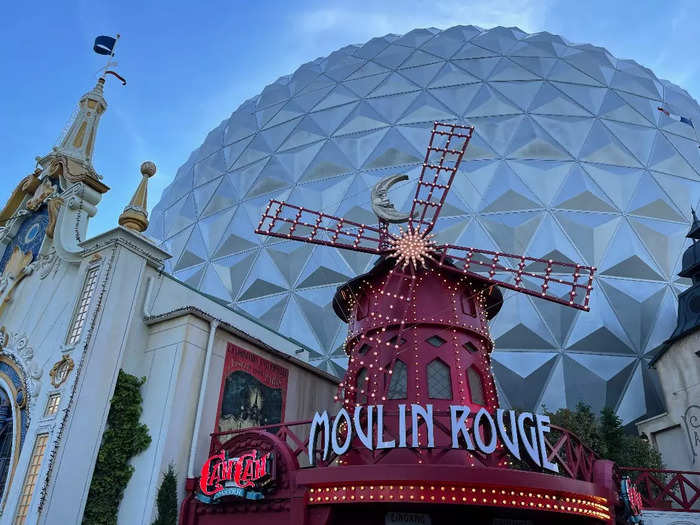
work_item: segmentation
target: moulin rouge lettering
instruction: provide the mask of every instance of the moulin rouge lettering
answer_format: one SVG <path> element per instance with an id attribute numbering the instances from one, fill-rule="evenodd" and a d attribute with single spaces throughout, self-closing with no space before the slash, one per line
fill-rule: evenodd
<path id="1" fill-rule="evenodd" d="M 411 433 L 409 444 L 407 418 L 411 423 L 410 429 L 419 428 L 419 420 L 423 422 L 426 431 L 428 448 L 435 448 L 433 406 L 429 404 L 424 406 L 413 404 L 409 406 L 400 404 L 394 417 L 398 417 L 398 435 L 395 439 L 385 440 L 384 415 L 384 405 L 356 405 L 353 416 L 343 407 L 336 415 L 331 424 L 327 411 L 315 414 L 310 428 L 308 453 L 312 466 L 315 460 L 314 449 L 318 432 L 323 432 L 322 458 L 326 460 L 330 449 L 338 456 L 345 454 L 351 447 L 354 434 L 366 449 L 416 448 L 420 446 L 418 433 Z M 451 445 L 455 449 L 464 447 L 469 450 L 478 450 L 488 455 L 495 451 L 500 441 L 516 459 L 521 459 L 521 446 L 535 465 L 558 473 L 558 465 L 548 460 L 544 435 L 550 431 L 550 418 L 545 415 L 499 409 L 493 415 L 482 407 L 470 418 L 471 407 L 454 405 L 450 407 Z M 340 428 L 346 429 L 342 434 Z"/>
<path id="2" fill-rule="evenodd" d="M 274 456 L 272 452 L 260 454 L 256 449 L 236 457 L 228 458 L 224 450 L 209 458 L 203 465 L 200 478 L 200 490 L 204 495 L 211 496 L 223 491 L 225 488 L 233 486 L 242 489 L 260 489 L 268 486 L 274 476 Z"/>

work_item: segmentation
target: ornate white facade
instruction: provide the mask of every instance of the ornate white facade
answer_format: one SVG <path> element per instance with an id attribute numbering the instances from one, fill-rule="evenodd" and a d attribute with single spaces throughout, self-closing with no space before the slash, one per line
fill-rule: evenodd
<path id="1" fill-rule="evenodd" d="M 152 444 L 131 461 L 135 469 L 120 506 L 119 523 L 150 524 L 154 519 L 156 493 L 163 473 L 173 463 L 178 475 L 179 497 L 183 496 L 185 477 L 194 477 L 209 453 L 210 434 L 215 431 L 224 361 L 231 344 L 287 369 L 285 419 L 298 420 L 331 403 L 337 384 L 334 378 L 303 363 L 308 357 L 298 344 L 190 288 L 162 272 L 168 254 L 142 233 L 148 224 L 146 210 L 147 179 L 156 172 L 152 162 L 142 165 L 142 181 L 115 229 L 86 240 L 87 225 L 107 187 L 91 165 L 91 152 L 99 117 L 106 107 L 101 78 L 96 87 L 82 98 L 76 120 L 61 144 L 39 160 L 39 169 L 21 181 L 0 213 L 3 222 L 0 237 L 0 440 L 6 447 L 0 460 L 0 523 L 15 524 L 80 524 L 119 369 L 145 379 L 141 420 L 148 428 Z M 313 396 L 308 395 L 309 384 L 315 387 Z"/>

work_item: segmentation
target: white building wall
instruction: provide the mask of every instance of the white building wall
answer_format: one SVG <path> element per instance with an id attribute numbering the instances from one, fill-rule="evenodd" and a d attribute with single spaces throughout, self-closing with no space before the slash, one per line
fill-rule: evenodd
<path id="1" fill-rule="evenodd" d="M 64 436 L 57 451 L 54 469 L 55 473 L 50 482 L 45 508 L 39 518 L 39 523 L 80 523 L 89 490 L 89 482 L 76 484 L 74 480 L 91 480 L 104 429 L 112 395 L 125 350 L 129 325 L 139 319 L 135 299 L 143 278 L 146 262 L 144 258 L 134 256 L 123 246 L 112 244 L 111 248 L 101 250 L 104 263 L 98 286 L 106 279 L 106 294 L 101 298 L 97 292 L 92 308 L 99 308 L 95 322 L 94 334 L 90 337 L 90 316 L 83 333 L 83 339 L 71 352 L 76 365 L 74 372 L 77 380 L 72 409 L 65 424 Z M 84 357 L 80 355 L 86 342 Z"/>
<path id="2" fill-rule="evenodd" d="M 654 365 L 658 371 L 663 391 L 664 400 L 667 408 L 665 414 L 648 419 L 637 424 L 639 431 L 647 435 L 660 452 L 666 468 L 677 470 L 700 471 L 700 427 L 695 427 L 688 421 L 691 416 L 700 419 L 700 343 L 700 331 L 696 331 L 672 344 Z"/>
<path id="3" fill-rule="evenodd" d="M 184 316 L 153 327 L 148 340 L 148 346 L 140 350 L 144 355 L 147 368 L 142 371 L 125 369 L 128 373 L 147 376 L 141 391 L 144 400 L 141 421 L 148 426 L 152 441 L 148 449 L 132 460 L 135 470 L 120 508 L 119 523 L 150 524 L 153 520 L 154 504 L 162 476 L 171 462 L 177 473 L 180 497 L 184 496 L 184 478 L 196 411 L 196 405 L 208 333 L 208 323 L 191 316 Z"/>
<path id="4" fill-rule="evenodd" d="M 159 269 L 166 255 L 142 235 L 120 228 L 84 242 L 80 261 L 73 263 L 59 260 L 36 266 L 34 272 L 23 280 L 8 307 L 0 316 L 0 325 L 17 336 L 12 341 L 24 340 L 31 352 L 10 346 L 3 351 L 15 356 L 33 387 L 29 401 L 30 424 L 20 458 L 0 516 L 0 523 L 12 523 L 37 433 L 50 433 L 26 524 L 80 524 L 119 369 L 147 379 L 142 388 L 143 410 L 141 421 L 147 425 L 152 441 L 147 450 L 131 460 L 135 471 L 125 491 L 119 513 L 119 523 L 149 525 L 155 518 L 155 499 L 163 474 L 172 462 L 178 475 L 178 498 L 181 502 L 194 439 L 194 476 L 209 455 L 210 437 L 215 427 L 226 348 L 230 342 L 289 369 L 285 416 L 287 421 L 311 418 L 314 410 L 333 409 L 337 381 L 301 361 L 308 351 L 298 344 L 161 273 Z M 92 264 L 101 267 L 80 342 L 71 348 L 64 344 L 87 270 Z M 212 319 L 218 322 L 203 399 L 201 424 L 197 436 L 193 436 L 208 337 Z M 60 388 L 51 387 L 49 369 L 65 355 L 69 355 L 76 365 Z M 57 415 L 43 418 L 48 394 L 59 391 L 63 396 Z M 32 383 L 30 370 L 36 373 Z"/>

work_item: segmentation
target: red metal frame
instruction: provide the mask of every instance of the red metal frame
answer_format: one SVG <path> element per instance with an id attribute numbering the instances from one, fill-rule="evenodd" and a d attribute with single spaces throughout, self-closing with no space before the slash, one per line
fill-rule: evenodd
<path id="1" fill-rule="evenodd" d="M 435 122 L 433 128 L 418 182 L 409 219 L 409 225 L 412 231 L 419 231 L 425 235 L 432 230 L 451 186 L 474 130 L 474 126 L 463 126 L 455 124 L 446 124 Z M 432 180 L 428 180 L 428 175 L 433 172 Z M 435 156 L 440 157 L 435 161 Z"/>
<path id="2" fill-rule="evenodd" d="M 439 246 L 434 258 L 441 267 L 451 271 L 487 280 L 499 286 L 529 295 L 547 299 L 551 301 L 585 311 L 589 310 L 589 299 L 596 268 L 576 264 L 498 252 L 494 251 L 446 244 Z M 493 278 L 498 273 L 514 276 L 514 283 Z M 537 273 L 525 268 L 544 264 L 544 273 Z M 542 282 L 528 289 L 528 278 Z M 571 275 L 570 280 L 554 275 Z M 511 263 L 515 267 L 508 267 L 502 263 Z M 578 282 L 580 278 L 585 279 L 584 283 Z M 549 290 L 554 287 L 556 295 Z M 563 299 L 557 296 L 567 297 Z"/>
<path id="3" fill-rule="evenodd" d="M 381 254 L 380 245 L 386 235 L 393 238 L 388 232 L 374 226 L 359 223 L 277 200 L 272 198 L 268 204 L 255 231 L 258 234 L 328 246 L 334 246 L 374 254 Z M 295 233 L 299 227 L 309 230 L 306 235 Z M 289 225 L 286 231 L 282 229 L 285 225 Z M 327 238 L 318 237 L 324 234 Z"/>
<path id="4" fill-rule="evenodd" d="M 637 469 L 630 467 L 618 467 L 619 474 L 629 475 L 642 497 L 644 509 L 651 510 L 678 511 L 700 513 L 700 472 L 669 470 Z M 690 476 L 694 477 L 695 481 L 691 480 Z"/>

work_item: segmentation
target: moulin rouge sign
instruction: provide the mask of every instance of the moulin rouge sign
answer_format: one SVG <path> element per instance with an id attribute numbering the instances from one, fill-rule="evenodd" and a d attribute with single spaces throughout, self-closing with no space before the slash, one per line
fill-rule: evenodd
<path id="1" fill-rule="evenodd" d="M 214 503 L 226 496 L 234 496 L 240 498 L 255 500 L 262 499 L 265 492 L 271 489 L 275 479 L 275 461 L 273 452 L 261 453 L 255 449 L 235 457 L 228 457 L 224 450 L 208 459 L 202 467 L 199 485 L 201 494 L 197 494 L 197 498 L 206 503 Z"/>
<path id="2" fill-rule="evenodd" d="M 356 406 L 352 415 L 344 408 L 337 413 L 331 425 L 327 411 L 315 414 L 310 430 L 308 453 L 312 465 L 314 461 L 314 449 L 318 433 L 323 432 L 322 458 L 326 459 L 330 450 L 339 456 L 347 453 L 353 441 L 353 432 L 366 449 L 418 448 L 420 444 L 417 433 L 412 434 L 410 444 L 407 438 L 407 418 L 411 423 L 411 428 L 418 428 L 422 419 L 427 436 L 427 448 L 434 448 L 433 406 L 429 404 L 424 406 L 415 404 L 407 406 L 400 403 L 396 414 L 385 414 L 383 405 Z M 523 452 L 538 466 L 558 473 L 558 465 L 548 460 L 544 435 L 550 431 L 548 416 L 529 412 L 516 413 L 512 410 L 498 409 L 494 415 L 482 407 L 469 419 L 471 410 L 469 406 L 452 405 L 450 409 L 451 437 L 452 448 L 476 449 L 489 455 L 495 451 L 500 441 L 518 460 Z M 384 417 L 398 417 L 398 434 L 395 439 L 385 440 Z M 348 430 L 340 433 L 341 428 Z"/>

